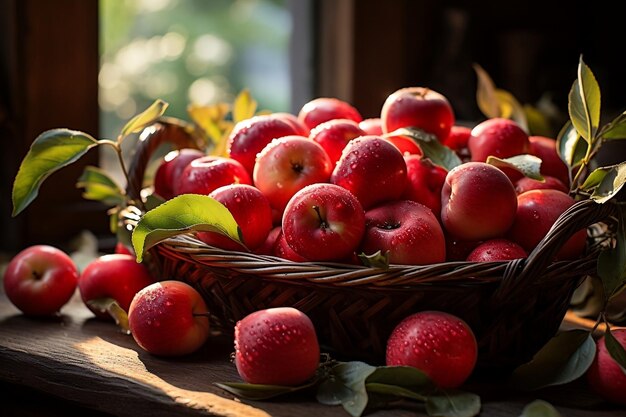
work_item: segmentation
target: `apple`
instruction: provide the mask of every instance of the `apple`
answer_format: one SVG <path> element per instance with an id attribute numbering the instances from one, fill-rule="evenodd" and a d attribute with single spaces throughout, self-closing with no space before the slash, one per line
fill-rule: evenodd
<path id="1" fill-rule="evenodd" d="M 135 256 L 134 251 L 132 248 L 123 243 L 119 241 L 118 241 L 115 246 L 114 251 L 115 254 L 123 254 L 128 255 Z"/>
<path id="2" fill-rule="evenodd" d="M 406 264 L 421 265 L 444 262 L 446 257 L 446 243 L 442 229 L 436 217 L 428 207 L 414 201 L 402 200 L 381 205 L 369 210 L 365 214 L 366 229 L 361 248 L 367 254 L 372 254 L 379 250 L 383 253 L 389 252 L 389 262 L 395 264 Z"/>
<path id="3" fill-rule="evenodd" d="M 530 153 L 530 144 L 528 136 L 514 121 L 508 119 L 498 118 L 494 118 L 482 122 L 472 129 L 470 137 L 468 141 L 468 145 L 471 156 L 471 160 L 477 162 L 485 162 L 489 156 L 494 156 L 500 158 L 506 158 L 518 155 Z"/>
<path id="4" fill-rule="evenodd" d="M 353 139 L 366 135 L 356 122 L 348 119 L 335 119 L 330 121 L 322 123 L 312 129 L 309 138 L 320 145 L 326 152 L 329 157 L 333 167 L 340 158 L 343 150 L 348 143 Z"/>
<path id="5" fill-rule="evenodd" d="M 209 335 L 209 319 L 207 315 L 207 306 L 199 293 L 188 284 L 178 281 L 169 280 L 155 283 L 146 287 L 136 294 L 131 303 L 128 317 L 131 334 L 139 346 L 151 354 L 162 356 L 180 356 L 192 353 L 200 348 L 206 341 Z"/>
<path id="6" fill-rule="evenodd" d="M 282 229 L 279 225 L 271 229 L 263 243 L 252 252 L 261 255 L 274 255 L 274 253 L 278 238 L 281 234 Z"/>
<path id="7" fill-rule="evenodd" d="M 309 380 L 315 375 L 320 359 L 320 349 L 314 326 L 308 316 L 293 307 L 279 307 L 256 311 L 248 315 L 238 322 L 235 327 L 235 363 L 239 374 L 245 382 L 253 384 L 262 384 L 286 386 L 294 386 L 302 384 Z"/>
<path id="8" fill-rule="evenodd" d="M 484 242 L 480 241 L 470 240 L 465 240 L 459 239 L 451 235 L 444 230 L 444 233 L 446 237 L 446 261 L 465 261 L 471 252 L 479 245 Z"/>
<path id="9" fill-rule="evenodd" d="M 3 283 L 5 292 L 9 300 L 26 315 L 39 316 L 52 315 L 59 311 L 71 298 L 76 288 L 79 274 L 76 266 L 70 257 L 62 251 L 54 247 L 46 245 L 37 245 L 24 249 L 11 259 L 5 271 Z"/>
<path id="10" fill-rule="evenodd" d="M 230 211 L 241 230 L 243 242 L 247 249 L 253 250 L 262 245 L 272 228 L 272 212 L 267 198 L 255 187 L 244 184 L 232 184 L 215 189 L 209 196 L 221 203 Z M 247 251 L 240 244 L 217 232 L 197 232 L 196 237 L 209 245 L 225 249 L 237 251 Z"/>
<path id="11" fill-rule="evenodd" d="M 570 192 L 566 185 L 561 181 L 555 177 L 545 175 L 543 181 L 536 180 L 528 177 L 523 177 L 515 182 L 515 190 L 518 195 L 530 190 L 537 189 L 554 189 L 566 193 Z"/>
<path id="12" fill-rule="evenodd" d="M 452 126 L 449 134 L 443 142 L 444 145 L 449 147 L 457 152 L 461 152 L 468 147 L 468 142 L 471 135 L 471 129 L 467 127 L 463 126 L 458 126 L 454 125 L 456 126 Z"/>
<path id="13" fill-rule="evenodd" d="M 539 189 L 525 192 L 517 197 L 518 202 L 513 224 L 509 232 L 509 238 L 530 253 L 545 236 L 561 214 L 575 203 L 574 199 L 561 191 L 549 189 Z M 587 236 L 586 229 L 581 229 L 572 236 L 563 246 L 556 255 L 557 260 L 566 260 L 578 258 L 584 250 Z"/>
<path id="14" fill-rule="evenodd" d="M 251 178 L 247 171 L 240 163 L 233 159 L 214 156 L 207 156 L 193 160 L 189 163 L 182 172 L 179 179 L 174 185 L 175 195 L 188 194 L 197 194 L 208 195 L 216 189 L 223 186 L 233 184 L 252 184 Z"/>
<path id="15" fill-rule="evenodd" d="M 273 255 L 278 257 L 284 259 L 294 262 L 307 262 L 308 260 L 294 251 L 289 245 L 286 240 L 284 234 L 282 230 L 278 236 L 275 244 L 274 249 Z"/>
<path id="16" fill-rule="evenodd" d="M 612 358 L 606 347 L 606 337 L 602 336 L 596 343 L 596 355 L 587 373 L 587 378 L 589 386 L 598 394 L 607 400 L 616 404 L 620 404 L 626 407 L 626 373 L 622 367 Z M 613 329 L 611 332 L 614 337 L 623 348 L 626 348 L 626 329 Z"/>
<path id="17" fill-rule="evenodd" d="M 286 122 L 292 126 L 296 131 L 296 135 L 308 137 L 310 133 L 310 130 L 298 120 L 297 116 L 290 113 L 284 112 L 278 112 L 270 114 L 273 116 L 280 119 Z"/>
<path id="18" fill-rule="evenodd" d="M 169 152 L 164 158 L 158 167 L 154 179 L 154 192 L 168 201 L 176 195 L 174 191 L 175 185 L 179 180 L 181 173 L 190 162 L 206 155 L 202 151 L 195 149 L 182 149 Z"/>
<path id="19" fill-rule="evenodd" d="M 248 173 L 251 179 L 257 154 L 275 138 L 292 135 L 298 135 L 300 132 L 300 128 L 285 120 L 283 116 L 265 115 L 253 117 L 249 119 L 241 121 L 235 125 L 229 136 L 227 147 L 227 152 L 229 157 L 239 162 L 245 169 Z"/>
<path id="20" fill-rule="evenodd" d="M 437 386 L 443 388 L 456 388 L 462 385 L 473 371 L 477 360 L 477 344 L 476 339 L 471 329 L 463 320 L 450 314 L 437 311 L 424 311 L 412 315 L 401 321 L 393 331 L 387 342 L 386 357 L 386 365 L 391 366 L 401 365 L 414 367 L 426 373 Z"/>
<path id="21" fill-rule="evenodd" d="M 382 124 L 382 120 L 379 118 L 369 118 L 363 120 L 358 124 L 359 128 L 365 132 L 365 135 L 372 135 L 381 136 L 383 135 Z"/>
<path id="22" fill-rule="evenodd" d="M 387 98 L 382 107 L 381 116 L 383 132 L 390 133 L 400 128 L 409 127 L 417 128 L 434 135 L 441 141 L 448 137 L 451 128 L 455 121 L 454 113 L 447 99 L 441 94 L 433 90 L 422 87 L 408 87 L 396 91 Z"/>
<path id="23" fill-rule="evenodd" d="M 363 236 L 365 228 L 365 213 L 357 198 L 349 191 L 337 185 L 329 184 L 312 184 L 299 191 L 292 197 L 284 211 L 282 224 L 286 242 L 298 255 L 313 261 L 335 260 L 347 257 L 357 248 Z"/>
<path id="24" fill-rule="evenodd" d="M 403 156 L 397 148 L 386 140 L 376 136 L 365 136 L 351 140 L 344 150 L 331 175 L 330 182 L 350 191 L 359 201 L 365 210 L 386 201 L 399 199 L 406 187 L 407 179 L 407 168 Z"/>
<path id="25" fill-rule="evenodd" d="M 137 263 L 133 256 L 121 254 L 111 254 L 102 256 L 88 264 L 78 279 L 78 286 L 82 300 L 89 309 L 99 318 L 110 319 L 109 315 L 89 305 L 89 301 L 105 298 L 113 298 L 124 311 L 128 312 L 132 300 L 137 292 L 155 281 L 143 264 Z"/>
<path id="26" fill-rule="evenodd" d="M 362 121 L 362 117 L 358 111 L 353 106 L 346 102 L 336 98 L 320 97 L 312 100 L 306 103 L 301 109 L 298 115 L 298 120 L 310 130 L 322 123 L 335 119 L 347 119 L 352 120 L 358 123 Z"/>
<path id="27" fill-rule="evenodd" d="M 254 170 L 253 180 L 256 186 L 267 198 L 272 207 L 281 213 L 293 195 L 307 185 L 320 182 L 328 182 L 333 165 L 324 149 L 317 143 L 301 136 L 287 136 L 282 138 L 275 139 L 258 155 Z"/>
<path id="28" fill-rule="evenodd" d="M 433 164 L 429 159 L 425 159 L 418 155 L 405 155 L 404 157 L 407 168 L 407 186 L 403 193 L 402 198 L 420 203 L 430 208 L 439 220 L 441 213 L 441 199 L 442 191 L 448 171 L 443 167 Z"/>
<path id="29" fill-rule="evenodd" d="M 530 153 L 538 157 L 542 160 L 540 172 L 545 176 L 550 176 L 558 178 L 566 187 L 569 186 L 569 171 L 567 166 L 560 158 L 556 150 L 556 142 L 554 139 L 538 136 L 529 136 L 530 148 Z"/>
<path id="30" fill-rule="evenodd" d="M 519 245 L 506 239 L 491 239 L 477 246 L 467 257 L 467 261 L 472 262 L 481 262 L 506 261 L 528 257 L 526 251 Z"/>
<path id="31" fill-rule="evenodd" d="M 384 138 L 398 148 L 402 155 L 423 155 L 422 150 L 416 142 L 410 138 L 405 136 L 388 136 Z"/>
<path id="32" fill-rule="evenodd" d="M 516 214 L 517 204 L 517 197 L 513 185 L 509 179 L 500 169 L 482 162 L 469 162 L 454 168 L 448 172 L 442 191 L 442 205 L 441 218 L 443 225 L 449 234 L 460 240 L 472 241 L 489 239 L 504 236 L 513 223 Z"/>

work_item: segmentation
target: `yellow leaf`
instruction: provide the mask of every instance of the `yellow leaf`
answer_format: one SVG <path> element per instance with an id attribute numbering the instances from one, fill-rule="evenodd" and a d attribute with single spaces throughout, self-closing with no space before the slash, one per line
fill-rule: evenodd
<path id="1" fill-rule="evenodd" d="M 225 103 L 219 103 L 212 105 L 200 105 L 192 104 L 188 106 L 188 113 L 191 118 L 210 139 L 215 144 L 220 140 L 223 134 L 220 124 L 224 119 L 228 113 L 229 109 L 229 105 Z"/>
<path id="2" fill-rule="evenodd" d="M 248 89 L 243 89 L 238 95 L 235 99 L 233 106 L 233 119 L 235 123 L 251 118 L 254 115 L 257 108 L 257 103 L 252 97 Z"/>

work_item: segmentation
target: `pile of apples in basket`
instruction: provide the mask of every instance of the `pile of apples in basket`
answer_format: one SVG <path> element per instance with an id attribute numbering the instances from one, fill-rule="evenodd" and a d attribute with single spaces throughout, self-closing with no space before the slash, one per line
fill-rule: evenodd
<path id="1" fill-rule="evenodd" d="M 154 177 L 154 194 L 165 201 L 147 214 L 159 216 L 159 209 L 178 201 L 179 207 L 201 200 L 228 210 L 218 227 L 180 226 L 208 245 L 232 251 L 252 252 L 296 262 L 334 262 L 380 267 L 390 264 L 425 265 L 454 261 L 485 262 L 525 258 L 537 246 L 561 214 L 581 199 L 593 199 L 602 205 L 619 192 L 626 177 L 625 163 L 591 170 L 592 160 L 604 142 L 626 138 L 626 114 L 600 126 L 600 90 L 592 73 L 582 61 L 569 98 L 570 119 L 556 139 L 529 135 L 522 108 L 511 95 L 497 88 L 479 67 L 478 103 L 488 119 L 470 127 L 456 125 L 452 106 L 442 94 L 424 87 L 403 88 L 388 96 L 378 118 L 364 119 L 354 106 L 335 98 L 316 98 L 303 106 L 297 116 L 286 113 L 255 114 L 257 105 L 245 91 L 236 100 L 229 120 L 223 108 L 191 108 L 190 115 L 212 144 L 211 155 L 200 149 L 174 150 L 163 158 Z M 146 249 L 146 240 L 133 238 L 134 248 L 118 244 L 117 253 L 96 260 L 79 273 L 65 253 L 47 246 L 33 246 L 18 254 L 9 265 L 3 281 L 8 298 L 27 315 L 55 314 L 78 287 L 85 304 L 101 318 L 111 313 L 123 325 L 125 320 L 139 346 L 156 355 L 189 355 L 208 341 L 210 324 L 202 297 L 191 287 L 179 281 L 154 282 L 147 269 L 136 261 Z M 293 387 L 327 383 L 331 370 L 351 363 L 322 363 L 314 326 L 305 315 L 291 307 L 257 311 L 239 322 L 235 329 L 235 364 L 244 382 Z M 472 373 L 478 350 L 472 330 L 460 319 L 443 312 L 420 312 L 400 322 L 388 341 L 386 365 L 419 368 L 413 400 L 428 391 L 460 387 Z M 121 155 L 121 141 L 143 131 L 165 113 L 166 103 L 158 101 L 127 124 L 117 140 L 97 140 L 85 133 L 60 128 L 43 133 L 35 142 L 17 174 L 13 193 L 15 214 L 27 208 L 45 177 L 74 161 L 95 146 L 111 146 Z M 590 386 L 610 401 L 626 404 L 626 374 L 623 367 L 626 331 L 614 330 L 606 344 L 603 337 L 587 364 Z M 127 204 L 125 193 L 103 172 L 91 167 L 79 182 L 91 198 L 116 202 L 115 216 Z M 562 247 L 554 260 L 575 260 L 584 253 L 588 233 L 581 228 Z M 364 384 L 374 390 L 378 387 L 371 378 L 383 378 L 386 367 L 362 371 Z M 428 412 L 439 413 L 436 393 L 424 395 Z M 606 299 L 623 288 L 625 278 L 622 264 L 621 279 Z M 224 386 L 245 397 L 244 384 Z M 622 221 L 616 244 L 624 244 Z M 344 406 L 349 413 L 359 415 L 363 410 Z M 466 415 L 475 415 L 475 401 Z"/>

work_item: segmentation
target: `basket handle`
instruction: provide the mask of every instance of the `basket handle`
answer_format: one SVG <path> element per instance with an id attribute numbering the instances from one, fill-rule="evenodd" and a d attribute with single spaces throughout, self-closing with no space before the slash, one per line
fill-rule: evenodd
<path id="1" fill-rule="evenodd" d="M 141 201 L 141 191 L 144 177 L 147 166 L 155 150 L 163 144 L 168 143 L 172 145 L 176 149 L 191 148 L 198 149 L 202 149 L 200 136 L 194 130 L 193 126 L 179 119 L 163 117 L 153 124 L 145 128 L 140 134 L 138 144 L 129 169 L 129 181 L 127 185 L 126 192 L 129 198 L 135 201 Z"/>

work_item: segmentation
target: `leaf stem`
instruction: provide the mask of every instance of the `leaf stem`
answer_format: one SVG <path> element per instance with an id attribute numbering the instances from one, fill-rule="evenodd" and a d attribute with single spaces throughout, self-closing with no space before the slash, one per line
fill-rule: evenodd
<path id="1" fill-rule="evenodd" d="M 115 150 L 121 169 L 126 181 L 127 188 L 131 186 L 131 182 L 130 179 L 123 156 L 121 145 L 123 137 L 119 135 L 117 141 L 113 141 L 104 139 L 99 141 L 100 144 L 112 146 L 111 147 Z M 141 198 L 140 193 L 136 193 L 139 197 L 137 203 L 142 211 L 147 211 L 144 203 Z"/>

